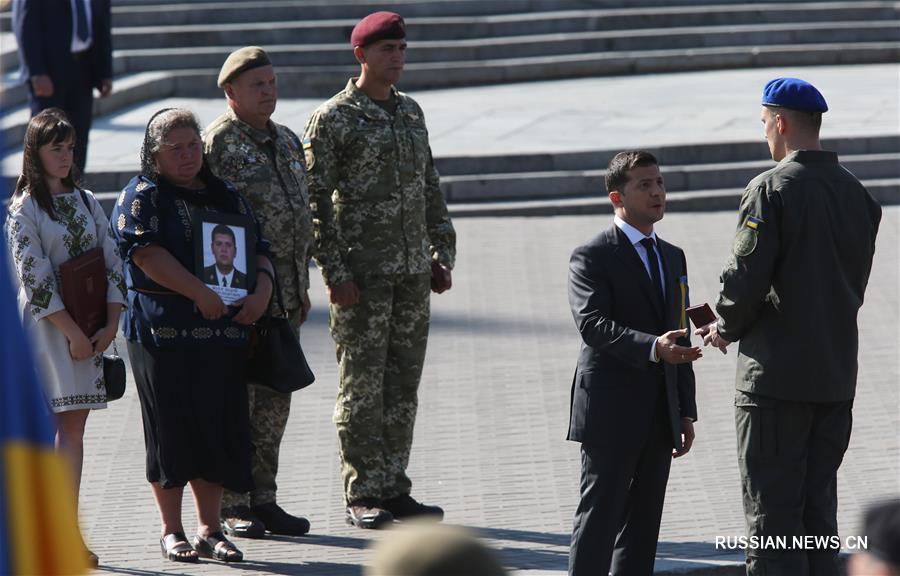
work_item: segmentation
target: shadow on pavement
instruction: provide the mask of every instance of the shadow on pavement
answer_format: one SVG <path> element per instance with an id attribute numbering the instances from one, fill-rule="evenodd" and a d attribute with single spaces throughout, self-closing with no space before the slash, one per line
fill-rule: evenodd
<path id="1" fill-rule="evenodd" d="M 302 537 L 279 536 L 270 534 L 266 536 L 266 540 L 270 540 L 282 542 L 290 542 L 307 545 L 313 545 L 355 549 L 366 549 L 370 544 L 370 540 L 362 538 L 326 535 L 322 534 L 309 534 Z"/>
<path id="2" fill-rule="evenodd" d="M 498 528 L 488 528 L 478 527 L 476 528 L 469 528 L 478 536 L 482 538 L 501 540 L 508 540 L 520 542 L 529 542 L 568 547 L 571 539 L 571 534 L 565 534 L 541 532 Z"/>
<path id="3" fill-rule="evenodd" d="M 250 571 L 263 574 L 272 574 L 286 576 L 306 576 L 317 575 L 342 576 L 361 576 L 363 572 L 362 566 L 350 564 L 342 564 L 326 562 L 299 562 L 295 563 L 252 561 L 247 561 L 237 564 L 229 564 L 229 569 L 235 569 Z"/>

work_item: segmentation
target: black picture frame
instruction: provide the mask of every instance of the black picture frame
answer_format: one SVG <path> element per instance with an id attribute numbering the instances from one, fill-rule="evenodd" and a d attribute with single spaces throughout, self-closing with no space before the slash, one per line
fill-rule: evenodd
<path id="1" fill-rule="evenodd" d="M 256 282 L 256 241 L 253 222 L 249 216 L 208 211 L 196 211 L 193 215 L 195 262 L 195 274 L 199 278 L 222 298 L 225 303 L 229 305 L 253 292 Z M 216 266 L 216 258 L 213 252 L 213 231 L 226 227 L 231 231 L 234 243 L 234 253 L 232 263 L 234 273 L 231 276 L 232 285 L 222 286 L 215 280 L 210 281 L 216 272 L 210 269 Z"/>

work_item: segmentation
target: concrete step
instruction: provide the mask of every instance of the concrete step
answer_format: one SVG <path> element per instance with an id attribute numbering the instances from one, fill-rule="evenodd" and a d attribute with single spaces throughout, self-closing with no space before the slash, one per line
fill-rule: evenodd
<path id="1" fill-rule="evenodd" d="M 812 21 L 827 20 L 890 19 L 897 9 L 892 2 L 820 2 L 787 6 L 773 2 L 736 4 L 672 2 L 665 6 L 641 7 L 640 3 L 625 3 L 621 7 L 603 8 L 595 3 L 575 2 L 543 2 L 527 8 L 523 2 L 506 2 L 502 3 L 461 1 L 433 5 L 415 3 L 399 8 L 405 18 L 418 28 L 427 19 L 448 18 L 480 24 L 505 22 L 544 18 L 550 21 L 565 19 L 589 20 L 593 13 L 602 13 L 604 30 L 632 24 L 642 16 L 650 19 L 645 23 L 637 23 L 642 27 L 665 26 L 668 19 L 675 19 L 678 25 L 713 25 L 725 23 L 746 24 L 792 20 Z M 317 21 L 321 25 L 327 25 L 325 21 L 357 21 L 372 10 L 372 5 L 358 2 L 350 5 L 330 4 L 317 6 L 313 10 L 308 6 L 266 2 L 258 2 L 229 8 L 218 5 L 184 5 L 119 8 L 113 12 L 113 25 L 117 28 L 155 26 L 177 26 L 239 24 L 248 21 L 247 14 L 252 13 L 254 22 L 302 22 Z M 584 25 L 599 25 L 586 21 Z"/>
<path id="2" fill-rule="evenodd" d="M 705 5 L 716 10 L 734 6 L 736 11 L 756 6 L 761 11 L 781 9 L 782 5 L 770 1 L 724 0 L 693 1 L 661 0 L 656 2 L 634 1 L 534 0 L 506 0 L 501 2 L 476 0 L 438 1 L 414 1 L 375 4 L 364 2 L 245 2 L 240 4 L 206 3 L 199 2 L 161 5 L 119 6 L 113 8 L 113 24 L 117 27 L 142 26 L 165 26 L 236 23 L 245 21 L 248 11 L 252 13 L 255 22 L 271 22 L 350 19 L 358 20 L 379 7 L 400 12 L 407 19 L 427 17 L 460 17 L 491 16 L 503 14 L 542 13 L 583 10 L 587 8 L 610 10 L 632 10 L 638 8 L 652 8 L 658 11 L 667 11 L 681 7 L 689 9 Z M 890 7 L 890 2 L 846 2 L 819 2 L 824 10 L 859 11 Z"/>
<path id="3" fill-rule="evenodd" d="M 585 197 L 605 197 L 604 168 L 616 151 L 606 150 L 552 155 L 518 155 L 471 158 L 436 158 L 436 165 L 442 173 L 441 186 L 447 202 L 456 203 L 545 200 Z M 774 162 L 766 156 L 765 146 L 757 143 L 737 143 L 649 148 L 660 160 L 668 191 L 672 197 L 699 190 L 731 189 L 740 191 L 756 175 L 772 167 Z M 852 138 L 823 141 L 823 147 L 839 152 L 842 164 L 859 178 L 865 180 L 900 179 L 900 136 Z M 136 157 L 132 166 L 97 167 L 84 177 L 84 185 L 92 191 L 119 191 L 138 171 Z M 465 167 L 473 171 L 467 174 L 453 174 L 454 170 Z M 6 176 L 7 187 L 14 184 L 15 176 Z"/>
<path id="4" fill-rule="evenodd" d="M 196 0 L 177 2 L 153 3 L 146 0 L 112 0 L 113 27 L 136 26 L 156 26 L 233 23 L 246 21 L 249 12 L 257 22 L 276 22 L 294 20 L 317 20 L 347 18 L 358 19 L 378 9 L 388 9 L 399 12 L 407 18 L 431 16 L 466 16 L 558 11 L 591 8 L 615 9 L 637 7 L 669 8 L 673 6 L 722 5 L 764 5 L 773 3 L 753 0 L 594 0 L 587 2 L 583 0 L 387 0 L 378 3 L 355 0 Z M 6 8 L 0 14 L 0 31 L 11 31 L 10 11 Z M 877 2 L 846 2 L 827 2 L 835 5 L 872 4 Z"/>
<path id="5" fill-rule="evenodd" d="M 95 117 L 106 115 L 143 101 L 166 98 L 174 93 L 176 84 L 171 75 L 165 72 L 144 72 L 114 78 L 114 92 L 107 97 L 94 99 L 93 112 Z M 26 103 L 27 93 L 20 85 L 16 91 L 11 90 L 3 93 L 5 113 L 0 118 L 0 142 L 6 150 L 21 149 L 27 125 L 30 118 L 30 111 Z"/>
<path id="6" fill-rule="evenodd" d="M 452 218 L 475 217 L 554 216 L 588 214 L 612 214 L 612 205 L 607 196 L 593 196 L 591 197 L 569 198 L 565 197 L 539 200 L 481 202 L 472 203 L 448 202 L 448 209 Z M 743 191 L 742 187 L 725 189 L 701 190 L 667 195 L 666 212 L 737 211 Z M 900 178 L 887 179 L 865 180 L 861 181 L 881 205 L 893 205 L 900 204 Z M 119 192 L 97 192 L 96 195 L 106 213 L 110 214 L 118 197 Z"/>
<path id="7" fill-rule="evenodd" d="M 681 28 L 544 34 L 540 35 L 441 41 L 416 42 L 408 57 L 408 63 L 434 63 L 614 52 L 658 49 L 691 49 L 700 47 L 749 46 L 760 44 L 805 44 L 819 42 L 825 35 L 834 42 L 852 43 L 864 37 L 867 42 L 900 42 L 900 28 L 893 22 L 831 22 L 799 25 L 791 24 L 774 24 L 763 26 L 725 26 L 713 28 L 689 27 Z M 115 51 L 115 74 L 140 71 L 203 68 L 218 69 L 229 53 L 239 46 L 213 46 L 207 47 L 138 49 Z M 357 62 L 345 43 L 306 45 L 266 45 L 267 51 L 278 66 L 353 66 Z"/>
<path id="8" fill-rule="evenodd" d="M 742 68 L 794 66 L 814 66 L 900 62 L 900 42 L 886 42 L 762 45 L 711 47 L 684 49 L 611 52 L 452 62 L 409 63 L 399 87 L 407 91 L 570 78 Z M 279 66 L 279 91 L 285 97 L 305 97 L 328 98 L 346 83 L 346 79 L 358 72 L 358 65 L 340 66 Z M 184 97 L 212 98 L 222 96 L 216 84 L 219 66 L 210 68 L 139 74 L 153 74 L 155 79 L 147 85 L 148 99 L 159 93 Z M 24 104 L 26 93 L 21 89 L 10 93 L 4 105 L 14 107 Z M 112 96 L 105 101 L 108 110 L 114 110 L 120 101 Z"/>
<path id="9" fill-rule="evenodd" d="M 480 174 L 498 175 L 522 172 L 557 172 L 594 170 L 605 166 L 620 149 L 576 152 L 439 157 L 434 160 L 442 178 Z M 709 144 L 685 144 L 651 147 L 651 151 L 663 166 L 713 164 L 726 164 L 750 161 L 770 161 L 766 143 L 762 140 L 751 142 L 732 142 Z M 847 155 L 876 155 L 900 152 L 900 135 L 872 135 L 868 136 L 822 139 L 824 149 L 836 151 L 841 157 Z"/>
<path id="10" fill-rule="evenodd" d="M 482 17 L 427 18 L 409 19 L 408 26 L 410 42 L 491 38 L 514 36 L 604 31 L 619 32 L 624 35 L 633 30 L 678 27 L 692 27 L 710 28 L 729 25 L 759 26 L 763 33 L 766 25 L 786 24 L 801 28 L 817 22 L 807 20 L 806 13 L 817 14 L 816 5 L 807 5 L 805 10 L 779 10 L 773 5 L 771 13 L 752 10 L 733 12 L 704 11 L 698 8 L 665 11 L 631 10 L 612 15 L 604 11 L 557 12 L 546 14 L 535 13 Z M 204 24 L 164 27 L 144 26 L 113 29 L 114 47 L 119 50 L 150 49 L 158 46 L 160 34 L 164 35 L 166 47 L 225 46 L 255 44 L 261 45 L 306 44 L 346 44 L 356 19 L 318 21 L 308 20 L 269 22 L 252 22 L 210 25 Z M 850 21 L 896 22 L 898 11 L 886 7 L 867 11 L 836 11 L 833 16 L 820 12 L 822 23 Z"/>
<path id="11" fill-rule="evenodd" d="M 593 197 L 589 198 L 565 198 L 542 200 L 470 203 L 449 203 L 448 208 L 452 218 L 477 217 L 514 217 L 528 216 L 539 217 L 569 215 L 600 214 L 611 214 L 613 210 L 608 197 Z M 730 188 L 729 189 L 703 190 L 667 195 L 666 212 L 737 211 L 743 190 Z M 900 177 L 890 179 L 866 180 L 862 182 L 879 203 L 883 205 L 893 205 L 900 204 Z"/>
<path id="12" fill-rule="evenodd" d="M 604 179 L 606 173 L 604 169 L 511 173 L 507 174 L 481 174 L 443 177 L 441 183 L 446 199 L 451 202 L 467 202 L 534 199 L 606 195 Z M 673 194 L 679 194 L 686 191 L 731 188 L 740 190 L 755 176 L 773 166 L 771 159 L 739 162 L 690 165 L 675 165 L 663 164 L 662 169 L 668 191 Z M 900 151 L 884 154 L 858 155 L 841 155 L 841 163 L 861 179 L 900 178 Z"/>
<path id="13" fill-rule="evenodd" d="M 889 23 L 897 20 L 898 7 L 892 2 L 820 2 L 783 5 L 770 3 L 703 6 L 676 6 L 651 8 L 556 10 L 550 12 L 509 14 L 498 16 L 472 16 L 470 11 L 465 16 L 443 17 L 445 13 L 425 13 L 423 18 L 412 18 L 420 61 L 440 59 L 422 54 L 420 42 L 451 39 L 480 40 L 491 37 L 579 33 L 601 31 L 613 32 L 673 27 L 697 27 L 825 22 L 855 22 Z M 168 52 L 172 47 L 167 38 L 180 31 L 193 35 L 197 29 L 220 29 L 223 15 L 233 15 L 231 29 L 244 30 L 249 7 L 213 4 L 201 9 L 194 5 L 126 7 L 118 9 L 136 11 L 135 28 L 123 30 L 127 25 L 115 22 L 117 36 L 115 46 L 127 62 L 124 68 L 117 67 L 117 73 L 152 69 L 187 68 L 214 65 L 237 44 L 232 30 L 226 28 L 224 41 L 203 47 L 202 54 L 211 53 L 216 55 L 212 62 L 191 57 L 190 50 Z M 311 21 L 306 6 L 274 2 L 254 3 L 252 30 L 264 35 L 272 26 L 269 20 L 277 22 L 280 27 L 299 27 L 300 32 L 285 42 L 286 46 L 317 45 L 307 51 L 316 59 L 315 50 L 340 49 L 340 63 L 354 63 L 345 42 L 356 19 L 338 11 L 342 6 L 327 6 L 334 11 L 333 20 Z M 15 39 L 7 32 L 0 35 L 0 66 L 9 71 L 17 66 Z M 192 15 L 195 25 L 173 26 L 154 20 L 174 18 L 179 14 Z M 135 35 L 137 30 L 146 43 L 143 47 L 129 48 L 117 34 Z M 282 65 L 326 64 L 335 60 L 326 53 L 314 62 L 282 60 Z M 256 42 L 268 46 L 280 46 L 275 39 L 268 37 Z M 159 33 L 167 36 L 166 47 L 159 47 Z M 362 12 L 372 9 L 367 3 L 357 7 Z M 486 1 L 489 10 L 502 7 Z M 451 55 L 442 59 L 451 60 L 467 59 Z M 520 47 L 525 48 L 531 42 L 519 41 Z M 324 46 L 323 43 L 334 43 L 335 47 Z"/>

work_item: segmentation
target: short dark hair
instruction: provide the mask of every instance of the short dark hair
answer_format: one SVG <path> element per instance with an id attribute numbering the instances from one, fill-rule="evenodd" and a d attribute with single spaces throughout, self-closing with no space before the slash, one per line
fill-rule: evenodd
<path id="1" fill-rule="evenodd" d="M 213 229 L 211 235 L 211 241 L 217 235 L 225 235 L 230 236 L 234 244 L 236 245 L 236 238 L 234 233 L 232 229 L 228 226 L 224 224 L 217 224 Z"/>
<path id="2" fill-rule="evenodd" d="M 864 518 L 864 531 L 868 538 L 868 552 L 880 560 L 895 569 L 900 568 L 900 499 L 895 498 L 872 505 L 866 512 Z"/>
<path id="3" fill-rule="evenodd" d="M 810 112 L 770 105 L 764 105 L 773 119 L 775 115 L 786 116 L 802 127 L 817 134 L 820 132 L 822 120 L 822 113 L 818 112 Z"/>
<path id="4" fill-rule="evenodd" d="M 651 153 L 641 150 L 630 150 L 621 152 L 615 155 L 610 162 L 608 166 L 605 178 L 605 184 L 608 193 L 614 190 L 622 193 L 625 185 L 629 179 L 629 172 L 634 168 L 653 165 L 658 166 L 658 161 Z"/>

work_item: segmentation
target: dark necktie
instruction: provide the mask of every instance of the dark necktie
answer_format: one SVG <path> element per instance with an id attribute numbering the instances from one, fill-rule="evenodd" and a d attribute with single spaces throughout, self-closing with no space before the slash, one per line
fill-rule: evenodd
<path id="1" fill-rule="evenodd" d="M 82 42 L 86 42 L 89 37 L 89 32 L 86 9 L 84 4 L 84 0 L 74 0 L 75 9 L 76 29 L 76 35 Z"/>
<path id="2" fill-rule="evenodd" d="M 227 287 L 227 279 L 226 277 L 222 277 L 222 286 Z"/>
<path id="3" fill-rule="evenodd" d="M 656 293 L 658 297 L 658 302 L 662 305 L 665 301 L 660 273 L 659 261 L 657 255 L 653 239 L 649 238 L 645 238 L 640 241 L 647 251 L 647 256 L 652 282 Z"/>

